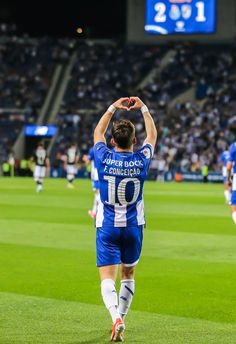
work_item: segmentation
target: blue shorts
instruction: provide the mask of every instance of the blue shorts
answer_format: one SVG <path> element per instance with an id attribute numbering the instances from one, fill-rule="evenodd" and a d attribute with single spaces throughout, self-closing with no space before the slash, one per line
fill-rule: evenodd
<path id="1" fill-rule="evenodd" d="M 99 181 L 98 180 L 96 181 L 92 180 L 92 187 L 94 191 L 99 190 Z"/>
<path id="2" fill-rule="evenodd" d="M 133 266 L 137 264 L 141 253 L 143 236 L 143 226 L 135 226 L 133 227 L 101 227 L 97 228 L 96 241 L 97 262 L 97 266 L 104 266 L 118 264 L 122 263 L 127 266 Z"/>
<path id="3" fill-rule="evenodd" d="M 235 207 L 236 203 L 236 191 L 232 191 L 231 199 L 230 204 L 230 205 L 234 205 Z"/>
<path id="4" fill-rule="evenodd" d="M 227 177 L 224 177 L 223 175 L 223 183 L 226 183 L 227 181 Z"/>

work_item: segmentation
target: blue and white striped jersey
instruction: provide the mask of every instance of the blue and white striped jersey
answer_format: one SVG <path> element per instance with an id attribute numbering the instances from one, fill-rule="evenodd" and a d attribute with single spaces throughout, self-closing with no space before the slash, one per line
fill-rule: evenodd
<path id="1" fill-rule="evenodd" d="M 96 164 L 94 158 L 94 148 L 90 148 L 89 151 L 88 158 L 91 162 L 91 180 L 94 181 L 98 181 L 98 172 L 96 166 Z"/>
<path id="2" fill-rule="evenodd" d="M 233 162 L 234 163 L 233 166 L 233 172 L 235 175 L 236 171 L 236 142 L 232 144 L 231 145 L 229 151 L 229 161 Z"/>
<path id="3" fill-rule="evenodd" d="M 220 157 L 220 161 L 222 162 L 224 167 L 228 166 L 227 165 L 228 159 L 229 161 L 230 154 L 228 150 L 224 150 L 226 151 L 223 151 Z"/>
<path id="4" fill-rule="evenodd" d="M 141 225 L 145 224 L 144 206 L 143 197 L 143 185 L 146 178 L 153 153 L 153 149 L 150 144 L 146 144 L 139 150 L 135 152 L 116 152 L 118 151 L 108 149 L 104 142 L 99 142 L 94 147 L 94 155 L 99 177 L 100 191 L 101 201 L 98 210 L 96 220 L 96 227 L 102 227 L 106 226 L 117 227 L 124 227 Z"/>

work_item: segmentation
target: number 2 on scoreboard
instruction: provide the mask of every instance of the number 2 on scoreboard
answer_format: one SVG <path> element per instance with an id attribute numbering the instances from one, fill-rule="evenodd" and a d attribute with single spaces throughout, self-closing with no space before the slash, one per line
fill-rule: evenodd
<path id="1" fill-rule="evenodd" d="M 166 10 L 166 6 L 165 4 L 161 2 L 157 2 L 154 6 L 154 8 L 157 13 L 154 18 L 155 22 L 166 22 L 166 13 L 165 15 Z"/>

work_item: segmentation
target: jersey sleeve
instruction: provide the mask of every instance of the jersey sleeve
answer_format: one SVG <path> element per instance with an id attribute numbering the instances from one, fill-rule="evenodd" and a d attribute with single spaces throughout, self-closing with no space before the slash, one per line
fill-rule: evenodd
<path id="1" fill-rule="evenodd" d="M 88 154 L 88 158 L 90 161 L 94 160 L 94 149 L 92 148 L 91 147 Z"/>
<path id="2" fill-rule="evenodd" d="M 236 148 L 235 144 L 232 144 L 230 147 L 229 153 L 229 157 L 228 161 L 233 162 L 235 162 L 236 154 Z"/>
<path id="3" fill-rule="evenodd" d="M 98 142 L 93 148 L 94 155 L 94 159 L 96 163 L 96 165 L 98 165 L 102 162 L 109 151 L 109 150 L 105 143 L 103 142 Z"/>
<path id="4" fill-rule="evenodd" d="M 148 143 L 146 143 L 138 152 L 138 153 L 141 158 L 143 162 L 144 168 L 147 175 L 149 167 L 153 156 L 154 150 L 152 145 Z"/>

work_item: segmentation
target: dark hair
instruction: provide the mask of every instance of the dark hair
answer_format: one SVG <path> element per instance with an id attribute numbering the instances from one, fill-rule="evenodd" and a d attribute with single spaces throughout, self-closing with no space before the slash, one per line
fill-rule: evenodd
<path id="1" fill-rule="evenodd" d="M 132 144 L 135 136 L 135 127 L 131 121 L 126 119 L 122 119 L 113 123 L 112 132 L 112 136 L 115 142 L 119 148 L 125 149 L 129 148 Z"/>

